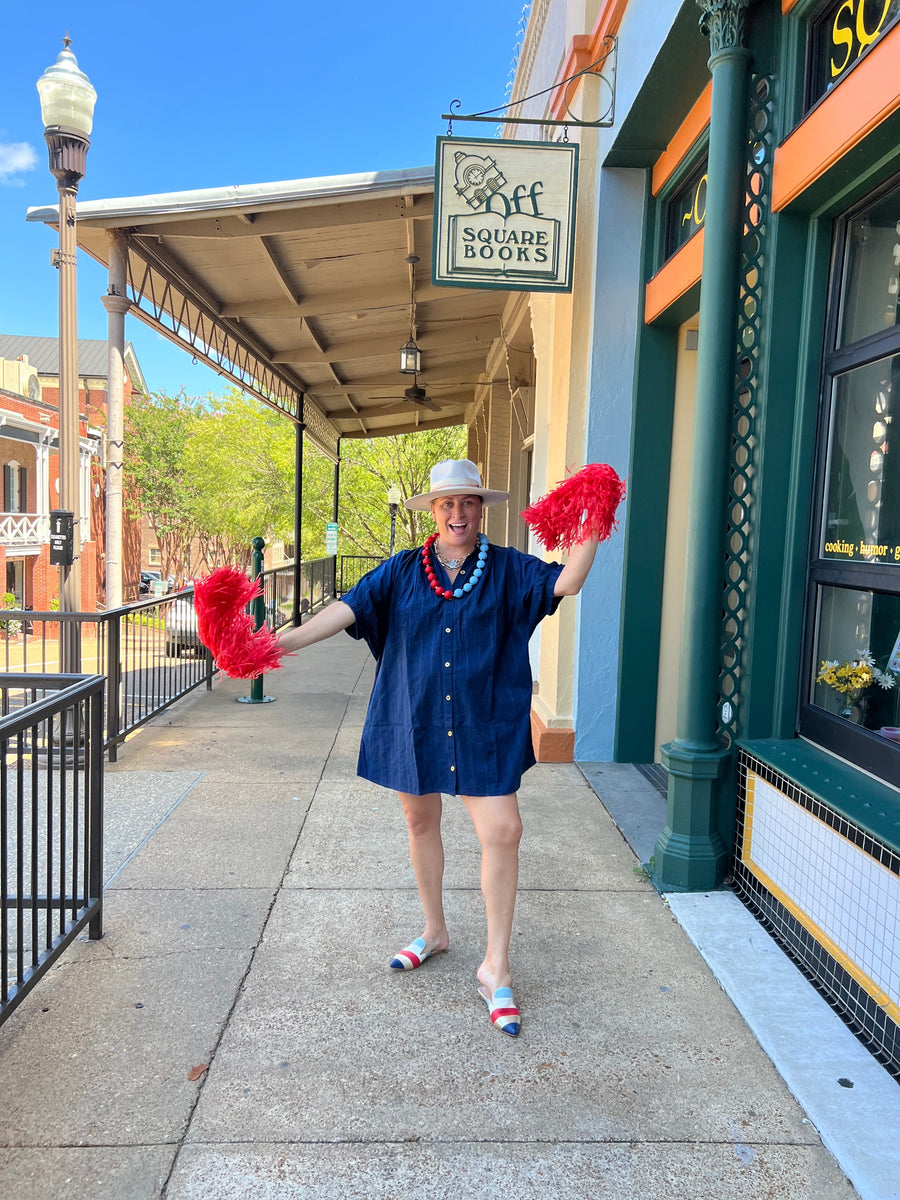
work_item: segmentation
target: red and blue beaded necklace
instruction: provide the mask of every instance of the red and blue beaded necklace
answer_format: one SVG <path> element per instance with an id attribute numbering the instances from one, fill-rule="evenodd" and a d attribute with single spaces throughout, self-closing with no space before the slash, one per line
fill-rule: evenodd
<path id="1" fill-rule="evenodd" d="M 431 561 L 431 550 L 439 536 L 437 532 L 427 539 L 421 552 L 421 556 L 426 578 L 432 590 L 440 597 L 446 600 L 457 599 L 472 591 L 482 577 L 487 557 L 489 542 L 487 536 L 483 533 L 478 534 L 479 547 L 477 564 L 473 570 L 470 579 L 460 587 L 453 589 L 445 589 L 438 579 Z"/>

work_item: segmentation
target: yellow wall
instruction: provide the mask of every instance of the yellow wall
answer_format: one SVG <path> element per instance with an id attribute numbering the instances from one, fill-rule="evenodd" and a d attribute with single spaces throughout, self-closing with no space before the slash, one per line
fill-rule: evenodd
<path id="1" fill-rule="evenodd" d="M 596 132 L 581 130 L 575 252 L 572 293 L 558 295 L 534 294 L 531 303 L 536 369 L 535 392 L 535 431 L 532 494 L 536 500 L 584 464 L 586 409 L 592 338 L 595 229 Z M 555 616 L 542 623 L 540 634 L 538 689 L 534 702 L 535 711 L 548 728 L 573 728 L 576 601 L 566 600 Z M 541 547 L 532 545 L 533 552 L 541 553 Z M 559 559 L 559 552 L 547 556 Z"/>
<path id="2" fill-rule="evenodd" d="M 659 746 L 673 740 L 676 734 L 677 699 L 679 686 L 685 575 L 685 554 L 684 533 L 687 522 L 691 446 L 696 380 L 697 352 L 686 348 L 687 332 L 697 330 L 698 322 L 695 316 L 679 328 L 666 538 L 655 743 L 655 760 L 659 762 Z"/>
<path id="3" fill-rule="evenodd" d="M 0 387 L 14 394 L 29 397 L 29 382 L 32 377 L 37 377 L 36 368 L 19 360 L 10 360 L 0 359 Z"/>

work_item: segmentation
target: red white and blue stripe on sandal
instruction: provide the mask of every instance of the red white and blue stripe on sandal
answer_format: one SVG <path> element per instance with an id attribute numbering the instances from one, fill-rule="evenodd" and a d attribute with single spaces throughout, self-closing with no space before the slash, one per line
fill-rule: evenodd
<path id="1" fill-rule="evenodd" d="M 426 950 L 426 941 L 420 937 L 398 952 L 390 962 L 390 967 L 395 970 L 412 970 L 418 968 L 430 955 Z"/>
<path id="2" fill-rule="evenodd" d="M 498 987 L 491 996 L 487 988 L 480 988 L 479 991 L 487 1004 L 492 1024 L 498 1029 L 514 1038 L 520 1032 L 521 1016 L 514 1003 L 513 990 L 509 987 Z"/>

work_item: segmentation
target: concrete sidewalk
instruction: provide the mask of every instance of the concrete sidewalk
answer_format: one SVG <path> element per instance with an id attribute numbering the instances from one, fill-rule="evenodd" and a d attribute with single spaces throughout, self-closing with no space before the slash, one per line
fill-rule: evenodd
<path id="1" fill-rule="evenodd" d="M 524 1031 L 515 1041 L 492 1030 L 474 978 L 484 940 L 477 840 L 459 801 L 445 803 L 447 905 L 453 946 L 417 971 L 398 975 L 386 967 L 393 952 L 420 932 L 420 914 L 397 797 L 355 777 L 356 750 L 373 667 L 365 646 L 340 636 L 306 651 L 265 681 L 276 704 L 238 705 L 249 685 L 228 680 L 188 698 L 133 738 L 107 772 L 107 885 L 103 940 L 76 944 L 0 1030 L 0 1196 L 7 1200 L 314 1200 L 513 1197 L 517 1200 L 656 1200 L 851 1199 L 857 1194 L 822 1143 L 814 1127 L 662 898 L 642 878 L 636 858 L 577 766 L 544 764 L 527 773 L 520 796 L 525 825 L 513 963 Z"/>

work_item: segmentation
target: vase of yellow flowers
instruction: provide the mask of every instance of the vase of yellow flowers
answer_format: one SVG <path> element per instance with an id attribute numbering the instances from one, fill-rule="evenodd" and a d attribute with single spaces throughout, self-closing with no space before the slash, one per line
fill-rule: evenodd
<path id="1" fill-rule="evenodd" d="M 888 669 L 881 669 L 869 651 L 859 653 L 856 659 L 845 662 L 823 660 L 816 682 L 827 686 L 837 693 L 842 703 L 840 716 L 855 723 L 864 723 L 870 688 L 874 685 L 886 690 L 893 689 L 896 681 L 895 673 Z"/>

